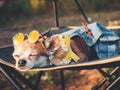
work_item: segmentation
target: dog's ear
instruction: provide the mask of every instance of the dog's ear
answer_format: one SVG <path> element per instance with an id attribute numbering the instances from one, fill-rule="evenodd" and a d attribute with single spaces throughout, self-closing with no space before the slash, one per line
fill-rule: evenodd
<path id="1" fill-rule="evenodd" d="M 61 39 L 60 38 L 58 35 L 53 35 L 55 36 L 52 36 L 46 39 L 44 43 L 46 48 L 47 48 L 48 51 L 55 50 L 60 46 Z"/>
<path id="2" fill-rule="evenodd" d="M 52 42 L 52 38 L 47 38 L 44 42 L 44 44 L 46 48 L 46 49 L 50 49 Z"/>
<path id="3" fill-rule="evenodd" d="M 43 45 L 43 47 L 47 48 L 46 45 L 46 40 L 49 38 L 46 36 L 40 36 L 38 41 L 34 43 L 42 43 Z"/>

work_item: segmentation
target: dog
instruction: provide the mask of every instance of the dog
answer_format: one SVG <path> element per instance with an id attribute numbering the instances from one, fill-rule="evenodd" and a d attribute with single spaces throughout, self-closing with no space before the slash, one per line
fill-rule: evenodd
<path id="1" fill-rule="evenodd" d="M 63 37 L 61 35 L 57 34 L 58 35 L 54 35 L 50 37 L 47 39 L 46 38 L 45 45 L 47 49 L 49 54 L 49 59 L 51 63 L 52 61 L 52 64 L 59 65 L 69 64 L 71 61 L 72 60 L 68 60 L 68 61 L 64 59 L 66 55 L 69 48 L 69 47 L 67 48 L 63 45 L 61 43 Z M 88 61 L 88 51 L 87 46 L 82 38 L 81 38 L 77 36 L 76 36 L 72 38 L 71 37 L 70 44 L 70 48 L 73 52 L 77 54 L 78 58 L 79 56 L 80 58 L 77 62 L 77 63 L 86 61 L 87 59 Z M 81 43 L 78 43 L 79 42 Z"/>
<path id="2" fill-rule="evenodd" d="M 77 36 L 70 38 L 70 47 L 67 47 L 63 42 L 63 36 L 60 35 L 62 34 L 57 34 L 49 37 L 43 36 L 41 36 L 38 40 L 33 43 L 29 42 L 29 39 L 22 40 L 24 41 L 18 44 L 15 44 L 13 40 L 13 44 L 14 48 L 13 54 L 12 54 L 16 62 L 16 68 L 20 70 L 28 70 L 32 68 L 39 67 L 47 67 L 51 65 L 64 65 L 72 63 L 77 63 L 84 62 L 88 60 L 88 48 L 86 44 L 83 39 Z M 65 60 L 66 54 L 67 56 L 68 51 L 70 51 L 78 57 L 79 57 L 79 60 L 75 61 L 73 59 L 75 58 L 68 58 L 71 60 Z M 69 54 L 68 57 L 70 57 Z"/>

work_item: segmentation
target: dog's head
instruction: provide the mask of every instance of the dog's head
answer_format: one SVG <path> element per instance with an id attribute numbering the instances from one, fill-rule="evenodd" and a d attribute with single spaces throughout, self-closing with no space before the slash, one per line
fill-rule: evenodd
<path id="1" fill-rule="evenodd" d="M 70 63 L 69 62 L 69 60 L 66 60 L 66 55 L 67 57 L 68 52 L 70 49 L 69 45 L 70 47 L 70 37 L 65 38 L 67 37 L 65 36 L 63 36 L 59 34 L 55 34 L 57 35 L 54 35 L 50 37 L 45 40 L 45 45 L 48 51 L 49 55 L 49 59 L 52 64 L 57 65 L 62 65 Z M 70 57 L 67 58 L 70 59 Z"/>
<path id="2" fill-rule="evenodd" d="M 60 47 L 62 39 L 60 35 L 54 35 L 46 39 L 44 45 L 45 43 L 45 46 L 48 51 L 49 55 L 50 55 L 56 52 L 56 49 L 57 51 L 59 47 Z"/>
<path id="3" fill-rule="evenodd" d="M 22 38 L 18 36 L 20 36 L 20 34 L 16 34 L 14 37 L 13 41 L 14 49 L 13 56 L 16 61 L 16 68 L 21 70 L 25 70 L 35 67 L 43 67 L 48 65 L 50 63 L 47 61 L 48 57 L 48 53 L 44 44 L 45 38 L 43 37 L 38 39 L 33 42 L 31 42 L 29 38 L 24 40 L 24 39 L 20 41 L 20 40 Z M 19 40 L 19 41 L 16 40 L 16 36 L 19 37 L 18 40 Z M 18 42 L 20 43 L 16 43 L 16 41 Z"/>

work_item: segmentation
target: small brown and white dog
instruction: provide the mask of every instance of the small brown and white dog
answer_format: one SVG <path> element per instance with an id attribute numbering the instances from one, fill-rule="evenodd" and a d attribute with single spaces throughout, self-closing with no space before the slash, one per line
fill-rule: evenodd
<path id="1" fill-rule="evenodd" d="M 63 45 L 61 45 L 62 37 L 60 34 L 55 34 L 57 35 L 52 35 L 51 37 L 47 37 L 43 36 L 39 38 L 36 42 L 32 43 L 30 43 L 28 39 L 25 40 L 19 44 L 14 44 L 14 49 L 13 56 L 16 61 L 16 68 L 20 70 L 26 70 L 37 67 L 44 67 L 52 65 L 50 64 L 59 65 L 64 65 L 69 63 L 72 61 L 67 61 L 67 63 L 64 59 L 66 55 L 67 51 L 66 47 L 65 50 Z M 81 38 L 77 36 L 73 37 L 72 37 L 70 41 L 70 45 L 71 49 L 75 54 L 76 52 L 76 55 L 80 57 L 80 61 L 79 59 L 76 63 L 83 62 L 88 60 L 88 50 L 87 46 L 82 38 Z"/>

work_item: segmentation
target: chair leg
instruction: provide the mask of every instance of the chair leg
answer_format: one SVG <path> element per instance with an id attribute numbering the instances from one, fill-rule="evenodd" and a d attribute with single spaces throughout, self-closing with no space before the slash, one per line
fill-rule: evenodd
<path id="1" fill-rule="evenodd" d="M 13 75 L 10 73 L 8 73 L 10 72 L 1 66 L 0 69 L 1 71 L 8 79 L 16 88 L 18 90 L 24 90 L 24 89 L 20 83 L 18 82 L 14 76 L 15 75 Z"/>
<path id="2" fill-rule="evenodd" d="M 59 20 L 58 13 L 57 0 L 53 0 L 53 6 L 55 19 L 55 26 L 58 27 L 59 27 Z"/>
<path id="3" fill-rule="evenodd" d="M 41 70 L 38 74 L 38 76 L 36 78 L 35 86 L 38 87 L 41 79 L 42 75 L 44 75 L 44 72 L 42 71 Z"/>
<path id="4" fill-rule="evenodd" d="M 24 78 L 25 77 L 21 75 L 18 71 L 13 68 L 3 65 L 0 65 L 1 66 L 1 70 L 4 74 L 12 83 L 18 90 L 25 90 L 25 86 L 24 88 L 22 84 L 25 84 L 23 85 L 27 86 L 32 90 L 37 90 L 37 86 L 36 88 L 35 85 L 32 84 L 28 79 Z"/>
<path id="5" fill-rule="evenodd" d="M 81 12 L 85 20 L 85 21 L 89 23 L 88 19 L 84 11 L 79 3 L 79 1 L 77 0 L 75 0 L 75 2 L 77 6 Z"/>
<path id="6" fill-rule="evenodd" d="M 120 76 L 116 78 L 113 82 L 108 85 L 110 86 L 107 86 L 105 90 L 110 90 L 112 87 L 113 86 L 119 81 L 120 81 Z"/>
<path id="7" fill-rule="evenodd" d="M 101 69 L 98 69 L 98 70 L 104 77 L 104 78 L 98 85 L 93 88 L 93 90 L 97 90 L 104 84 L 105 84 L 108 80 L 110 84 L 106 86 L 106 89 L 104 90 L 108 90 L 112 87 L 118 82 L 120 78 L 119 75 L 115 77 L 117 78 L 113 79 L 113 75 L 116 75 L 114 74 L 119 73 L 120 67 L 115 67 L 117 68 L 114 68 L 112 72 L 109 74 L 108 74 Z"/>
<path id="8" fill-rule="evenodd" d="M 65 90 L 65 86 L 64 79 L 64 70 L 60 70 L 60 74 L 61 84 L 61 90 Z"/>

